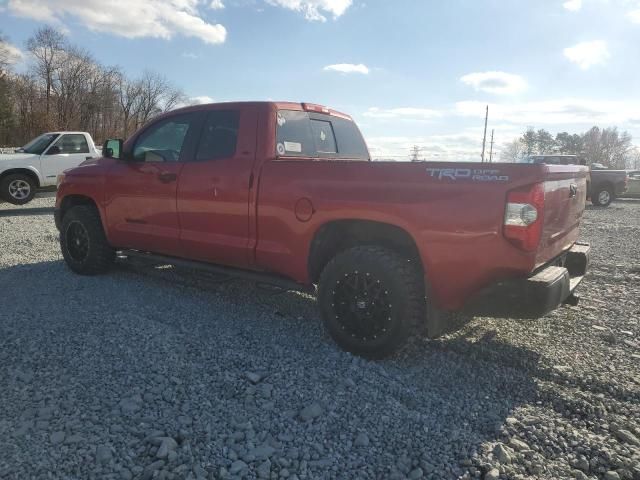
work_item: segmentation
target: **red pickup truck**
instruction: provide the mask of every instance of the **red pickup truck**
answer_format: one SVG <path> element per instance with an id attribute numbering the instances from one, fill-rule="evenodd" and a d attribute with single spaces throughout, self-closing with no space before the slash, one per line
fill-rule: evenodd
<path id="1" fill-rule="evenodd" d="M 401 347 L 416 324 L 426 326 L 427 334 L 435 337 L 447 329 L 451 311 L 484 316 L 535 318 L 576 299 L 572 292 L 587 270 L 590 247 L 578 242 L 578 225 L 585 209 L 587 167 L 570 165 L 451 163 L 372 162 L 360 131 L 348 115 L 314 104 L 279 102 L 241 102 L 188 107 L 159 116 L 127 140 L 107 140 L 101 157 L 66 171 L 59 181 L 55 215 L 64 260 L 75 273 L 90 275 L 105 272 L 118 253 L 127 256 L 144 256 L 170 264 L 197 266 L 291 288 L 315 290 L 324 323 L 335 341 L 346 350 L 368 357 L 384 357 Z"/>

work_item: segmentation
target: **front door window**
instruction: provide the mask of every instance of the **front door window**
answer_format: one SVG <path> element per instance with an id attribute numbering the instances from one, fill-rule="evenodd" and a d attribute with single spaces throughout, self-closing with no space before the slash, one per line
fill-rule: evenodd
<path id="1" fill-rule="evenodd" d="M 184 115 L 185 116 L 173 117 L 161 122 L 151 127 L 140 136 L 137 140 L 133 150 L 133 155 L 136 160 L 142 162 L 175 162 L 180 161 L 185 141 L 192 119 L 190 116 Z"/>

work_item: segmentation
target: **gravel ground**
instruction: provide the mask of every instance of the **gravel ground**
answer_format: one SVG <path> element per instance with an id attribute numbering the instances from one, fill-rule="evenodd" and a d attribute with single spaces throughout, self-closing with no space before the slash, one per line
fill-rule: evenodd
<path id="1" fill-rule="evenodd" d="M 462 330 L 438 340 L 415 339 L 400 356 L 381 362 L 367 362 L 339 350 L 324 332 L 312 298 L 298 293 L 283 293 L 249 283 L 181 269 L 122 264 L 105 276 L 88 278 L 72 275 L 62 262 L 52 217 L 53 198 L 42 198 L 22 207 L 0 206 L 0 479 L 99 479 L 268 478 L 310 479 L 587 478 L 640 480 L 640 201 L 620 200 L 607 209 L 587 209 L 582 236 L 593 244 L 593 266 L 579 293 L 583 299 L 579 307 L 565 307 L 538 321 L 475 319 Z"/>

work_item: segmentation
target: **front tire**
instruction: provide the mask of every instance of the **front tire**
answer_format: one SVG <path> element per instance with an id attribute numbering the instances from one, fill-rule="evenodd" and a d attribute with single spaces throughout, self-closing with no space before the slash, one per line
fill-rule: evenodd
<path id="1" fill-rule="evenodd" d="M 34 198 L 36 191 L 36 185 L 34 181 L 30 176 L 23 174 L 9 174 L 0 181 L 0 197 L 9 203 L 16 205 L 22 205 L 28 203 Z"/>
<path id="2" fill-rule="evenodd" d="M 608 187 L 602 187 L 592 195 L 592 204 L 595 206 L 600 206 L 605 207 L 609 206 L 612 201 L 614 197 L 612 190 Z"/>
<path id="3" fill-rule="evenodd" d="M 94 207 L 81 205 L 70 208 L 65 214 L 62 220 L 60 239 L 61 250 L 66 263 L 73 272 L 83 275 L 94 275 L 106 272 L 115 259 L 115 251 L 108 243 L 103 228 L 99 214 Z"/>
<path id="4" fill-rule="evenodd" d="M 363 357 L 377 359 L 390 355 L 400 349 L 405 343 L 414 326 L 425 319 L 425 294 L 422 274 L 415 261 L 411 261 L 391 250 L 377 246 L 358 246 L 340 253 L 329 262 L 322 272 L 318 287 L 318 301 L 325 326 L 336 343 L 343 349 Z"/>

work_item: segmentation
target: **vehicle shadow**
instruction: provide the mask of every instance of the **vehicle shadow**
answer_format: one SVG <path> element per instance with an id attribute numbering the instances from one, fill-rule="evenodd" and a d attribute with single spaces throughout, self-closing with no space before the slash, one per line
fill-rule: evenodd
<path id="1" fill-rule="evenodd" d="M 0 291 L 9 299 L 0 318 L 0 352 L 15 365 L 27 365 L 35 372 L 29 389 L 9 388 L 4 398 L 11 407 L 3 414 L 20 416 L 18 406 L 29 400 L 19 395 L 35 390 L 47 397 L 65 390 L 65 395 L 82 397 L 87 405 L 118 401 L 113 392 L 129 391 L 133 386 L 154 384 L 153 375 L 181 380 L 164 387 L 163 398 L 173 398 L 188 389 L 191 405 L 206 405 L 213 397 L 237 417 L 257 418 L 243 393 L 247 387 L 243 371 L 266 371 L 273 390 L 270 400 L 278 407 L 271 414 L 280 422 L 292 422 L 288 412 L 318 400 L 329 414 L 323 420 L 320 442 L 334 442 L 341 455 L 359 456 L 358 450 L 348 451 L 341 438 L 353 439 L 361 431 L 368 432 L 380 458 L 398 458 L 400 452 L 435 478 L 456 478 L 472 468 L 487 469 L 476 457 L 499 440 L 507 418 L 522 406 L 535 405 L 538 394 L 533 374 L 540 360 L 536 352 L 500 341 L 490 330 L 478 340 L 469 335 L 453 335 L 437 341 L 416 338 L 401 354 L 381 362 L 366 361 L 339 350 L 325 333 L 312 296 L 275 289 L 245 281 L 183 269 L 121 263 L 106 275 L 91 277 L 73 276 L 61 261 L 15 265 L 0 269 Z M 172 431 L 174 419 L 182 414 L 179 405 L 160 399 L 165 420 L 157 420 L 155 427 Z M 375 469 L 376 478 L 389 477 L 391 464 Z M 132 420 L 124 416 L 111 418 L 126 430 Z M 59 356 L 60 345 L 73 350 L 74 356 Z M 59 388 L 72 371 L 74 386 Z M 0 438 L 12 432 L 1 431 L 8 424 L 0 422 Z M 457 460 L 452 464 L 443 464 L 442 458 Z M 88 414 L 81 408 L 72 415 Z M 300 447 L 307 441 L 302 433 Z"/>
<path id="2" fill-rule="evenodd" d="M 35 198 L 55 198 L 57 194 L 57 190 L 53 189 L 49 189 L 45 190 L 41 190 L 37 192 Z"/>
<path id="3" fill-rule="evenodd" d="M 33 207 L 31 208 L 27 207 L 25 208 L 20 208 L 5 210 L 0 210 L 0 217 L 9 217 L 24 216 L 47 215 L 53 215 L 54 209 L 53 207 Z"/>

